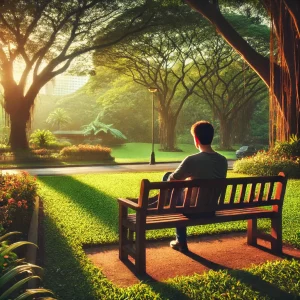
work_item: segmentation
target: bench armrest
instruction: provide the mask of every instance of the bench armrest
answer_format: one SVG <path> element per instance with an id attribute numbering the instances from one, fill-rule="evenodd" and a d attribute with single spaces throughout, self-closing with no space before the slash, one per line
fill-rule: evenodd
<path id="1" fill-rule="evenodd" d="M 118 198 L 118 201 L 120 205 L 128 207 L 134 210 L 138 210 L 140 209 L 139 205 L 135 202 L 125 198 Z"/>

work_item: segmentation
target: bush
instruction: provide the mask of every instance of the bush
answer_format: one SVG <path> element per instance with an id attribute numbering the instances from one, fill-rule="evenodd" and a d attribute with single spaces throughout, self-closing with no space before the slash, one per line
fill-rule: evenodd
<path id="1" fill-rule="evenodd" d="M 66 141 L 60 141 L 62 142 L 56 141 L 52 141 L 54 142 L 51 142 L 47 145 L 47 149 L 60 150 L 64 148 L 64 147 L 68 147 L 72 145 L 70 142 Z"/>
<path id="2" fill-rule="evenodd" d="M 267 152 L 261 151 L 263 152 L 258 152 L 255 156 L 244 158 L 235 162 L 233 166 L 233 170 L 239 173 L 243 173 L 251 175 L 263 176 L 276 175 L 280 172 L 284 172 L 288 177 L 293 178 L 300 178 L 300 157 L 295 158 L 291 159 L 285 156 L 281 156 L 271 151 Z"/>
<path id="3" fill-rule="evenodd" d="M 295 138 L 297 137 L 292 137 L 289 142 L 286 142 L 276 143 L 275 147 L 270 151 L 275 154 L 280 156 L 284 156 L 293 159 L 297 159 L 295 158 L 300 157 L 300 139 Z"/>
<path id="4" fill-rule="evenodd" d="M 56 142 L 56 138 L 52 132 L 48 130 L 44 130 L 36 129 L 30 136 L 30 141 L 29 139 L 30 144 L 32 144 L 34 148 L 44 148 L 48 146 L 50 144 Z"/>
<path id="5" fill-rule="evenodd" d="M 32 153 L 39 156 L 49 156 L 51 155 L 51 151 L 47 149 L 43 148 L 39 149 L 36 149 L 32 150 Z"/>
<path id="6" fill-rule="evenodd" d="M 27 172 L 23 172 L 20 174 L 15 175 L 3 174 L 0 175 L 0 222 L 5 230 L 16 230 L 24 232 L 22 233 L 27 233 L 28 228 L 31 217 L 33 211 L 35 198 L 37 194 L 37 185 L 34 177 L 30 176 Z"/>
<path id="7" fill-rule="evenodd" d="M 10 146 L 5 144 L 0 144 L 0 153 L 2 153 L 10 151 Z"/>
<path id="8" fill-rule="evenodd" d="M 107 160 L 112 160 L 111 153 L 111 149 L 107 147 L 103 147 L 99 145 L 87 145 L 82 144 L 78 145 L 75 145 L 68 147 L 63 148 L 60 152 L 60 156 L 61 156 L 73 159 L 96 160 L 94 159 Z"/>

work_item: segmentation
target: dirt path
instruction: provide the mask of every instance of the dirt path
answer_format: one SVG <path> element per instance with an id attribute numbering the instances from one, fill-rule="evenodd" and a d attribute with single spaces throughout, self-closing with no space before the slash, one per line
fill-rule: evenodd
<path id="1" fill-rule="evenodd" d="M 223 269 L 241 269 L 251 267 L 252 264 L 260 264 L 267 261 L 278 260 L 289 257 L 300 259 L 300 250 L 285 245 L 283 249 L 283 255 L 279 256 L 274 255 L 268 250 L 270 247 L 269 243 L 264 242 L 260 242 L 258 247 L 253 247 L 246 244 L 246 233 L 236 233 L 234 234 L 228 234 L 197 237 L 189 239 L 189 254 L 183 254 L 174 250 L 169 247 L 169 241 L 152 242 L 148 242 L 146 253 L 147 276 L 139 278 L 125 265 L 118 259 L 118 250 L 117 246 L 105 246 L 86 249 L 86 253 L 93 263 L 100 268 L 108 279 L 118 286 L 123 287 L 129 286 L 137 283 L 141 280 L 148 280 L 161 281 L 178 276 L 192 275 L 196 273 L 200 274 L 210 269 L 214 270 Z"/>

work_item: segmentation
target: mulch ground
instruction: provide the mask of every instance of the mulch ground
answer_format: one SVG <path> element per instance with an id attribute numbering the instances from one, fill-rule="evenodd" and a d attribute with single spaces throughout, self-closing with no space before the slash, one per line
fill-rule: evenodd
<path id="1" fill-rule="evenodd" d="M 246 245 L 246 233 L 234 233 L 230 234 L 215 235 L 190 238 L 188 244 L 190 252 L 186 254 L 181 253 L 170 248 L 169 241 L 149 242 L 147 243 L 146 257 L 147 275 L 142 277 L 136 276 L 133 272 L 131 264 L 126 265 L 118 259 L 118 245 L 102 246 L 85 249 L 86 254 L 93 263 L 102 270 L 106 277 L 116 285 L 120 287 L 127 287 L 137 283 L 142 280 L 161 281 L 178 276 L 183 276 L 192 275 L 196 273 L 200 274 L 208 270 L 231 269 L 242 269 L 250 267 L 254 264 L 261 264 L 267 261 L 280 260 L 286 258 L 291 258 L 300 259 L 300 250 L 287 245 L 283 246 L 283 254 L 279 256 L 271 253 L 269 243 L 261 241 L 257 247 Z"/>

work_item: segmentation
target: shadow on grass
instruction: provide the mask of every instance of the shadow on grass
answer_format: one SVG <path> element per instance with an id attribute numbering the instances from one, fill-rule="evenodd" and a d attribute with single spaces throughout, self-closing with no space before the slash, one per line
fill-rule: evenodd
<path id="1" fill-rule="evenodd" d="M 49 216 L 45 216 L 43 221 L 44 231 L 44 246 L 43 244 L 44 253 L 41 253 L 45 259 L 43 264 L 45 269 L 44 286 L 53 290 L 57 299 L 88 300 L 93 300 L 97 299 L 93 292 L 92 275 L 88 276 L 88 273 L 83 266 L 85 258 L 80 244 L 71 237 L 65 237 L 55 223 Z M 107 289 L 111 284 L 108 282 L 102 286 Z"/>
<path id="2" fill-rule="evenodd" d="M 85 210 L 88 214 L 97 219 L 109 227 L 113 232 L 118 233 L 118 229 L 116 220 L 118 219 L 118 208 L 116 199 L 98 189 L 94 188 L 87 184 L 81 182 L 69 176 L 57 176 L 59 177 L 52 176 L 46 177 L 39 177 L 39 181 L 59 192 L 64 194 L 72 201 Z"/>
<path id="3" fill-rule="evenodd" d="M 191 252 L 184 254 L 205 266 L 210 269 L 214 271 L 227 270 L 229 274 L 237 280 L 246 285 L 251 287 L 252 290 L 259 292 L 261 296 L 270 298 L 271 299 L 283 299 L 287 300 L 298 299 L 296 295 L 292 295 L 282 290 L 275 285 L 268 282 L 264 280 L 259 276 L 250 273 L 244 270 L 240 270 L 232 269 L 220 264 L 211 261 L 203 257 Z M 294 259 L 298 260 L 297 258 L 286 254 L 282 254 L 277 257 L 288 259 Z M 258 249 L 272 253 L 270 249 L 262 246 L 257 246 Z"/>
<path id="4" fill-rule="evenodd" d="M 135 274 L 136 278 L 140 281 L 148 285 L 155 292 L 159 294 L 162 298 L 163 299 L 170 299 L 174 300 L 178 299 L 183 300 L 187 300 L 191 299 L 191 298 L 187 296 L 179 290 L 172 286 L 166 283 L 157 281 L 153 277 L 148 274 L 146 274 L 140 275 L 135 273 L 135 266 L 129 260 L 127 261 L 123 261 L 123 262 L 130 271 Z"/>

